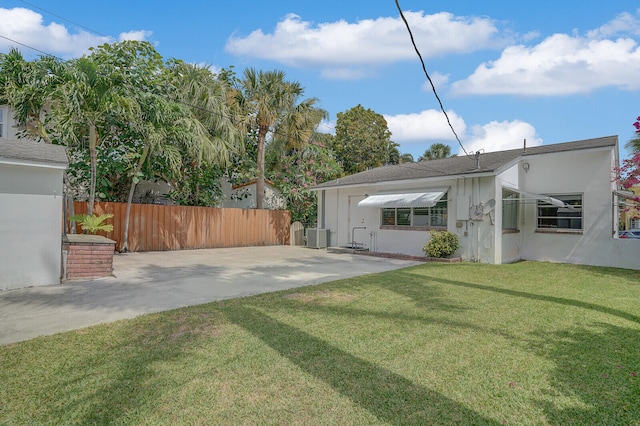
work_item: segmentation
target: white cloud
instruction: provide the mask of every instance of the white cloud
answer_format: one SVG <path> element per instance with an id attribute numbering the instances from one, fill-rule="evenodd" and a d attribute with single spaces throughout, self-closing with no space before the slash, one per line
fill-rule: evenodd
<path id="1" fill-rule="evenodd" d="M 371 70 L 364 69 L 360 68 L 352 68 L 344 67 L 342 68 L 326 68 L 322 70 L 321 75 L 325 78 L 329 79 L 346 80 L 356 80 L 361 79 L 365 77 L 371 73 Z"/>
<path id="2" fill-rule="evenodd" d="M 64 25 L 53 22 L 45 24 L 41 14 L 25 8 L 16 8 L 10 9 L 0 8 L 0 22 L 2 22 L 2 35 L 14 41 L 0 38 L 0 51 L 7 51 L 11 48 L 17 48 L 27 57 L 33 52 L 25 47 L 27 46 L 52 55 L 60 56 L 66 59 L 80 56 L 88 52 L 88 48 L 94 46 L 115 41 L 113 37 L 95 35 L 82 30 L 72 34 Z M 121 40 L 128 39 L 143 40 L 152 34 L 147 31 L 133 31 L 119 35 Z"/>
<path id="3" fill-rule="evenodd" d="M 615 18 L 597 29 L 588 32 L 587 37 L 595 39 L 610 37 L 622 34 L 640 35 L 640 19 L 628 12 L 625 12 L 620 14 Z"/>
<path id="4" fill-rule="evenodd" d="M 438 110 L 425 110 L 419 113 L 391 115 L 383 115 L 386 121 L 389 129 L 392 133 L 392 140 L 395 142 L 423 142 L 426 140 L 455 140 L 453 133 L 447 122 L 446 118 L 442 112 Z M 466 127 L 464 120 L 453 111 L 446 111 L 451 123 L 460 138 L 465 133 Z"/>
<path id="5" fill-rule="evenodd" d="M 335 135 L 335 131 L 336 123 L 332 121 L 328 120 L 322 120 L 318 126 L 317 131 L 320 133 L 326 133 L 330 134 Z"/>
<path id="6" fill-rule="evenodd" d="M 132 31 L 120 33 L 119 37 L 119 41 L 123 41 L 127 40 L 134 41 L 144 41 L 151 37 L 153 33 L 152 31 L 142 30 L 134 30 Z"/>
<path id="7" fill-rule="evenodd" d="M 442 74 L 438 72 L 430 73 L 430 77 L 433 84 L 438 92 L 447 86 L 450 74 Z M 432 92 L 433 90 L 431 84 L 428 80 L 423 83 L 422 89 L 428 92 Z"/>
<path id="8" fill-rule="evenodd" d="M 452 83 L 452 91 L 457 94 L 502 94 L 536 96 L 565 95 L 591 92 L 602 87 L 616 87 L 622 90 L 640 90 L 640 49 L 637 42 L 630 36 L 613 39 L 599 38 L 627 31 L 639 32 L 640 24 L 637 19 L 628 14 L 622 14 L 614 20 L 591 32 L 585 37 L 577 35 L 557 34 L 548 37 L 535 46 L 516 45 L 506 48 L 498 60 L 481 64 L 469 78 Z"/>
<path id="9" fill-rule="evenodd" d="M 277 24 L 272 33 L 265 33 L 259 29 L 244 37 L 234 35 L 227 41 L 226 50 L 232 54 L 276 61 L 288 65 L 326 68 L 325 75 L 334 78 L 355 78 L 345 70 L 354 66 L 361 74 L 363 66 L 387 64 L 403 60 L 416 59 L 404 22 L 399 18 L 384 17 L 362 20 L 352 23 L 342 20 L 335 22 L 316 24 L 303 20 L 297 15 L 289 14 Z M 458 17 L 445 12 L 429 15 L 419 12 L 404 12 L 422 55 L 427 58 L 447 54 L 464 53 L 487 48 L 495 48 L 500 43 L 496 38 L 498 31 L 491 19 Z"/>
<path id="10" fill-rule="evenodd" d="M 512 121 L 504 121 L 500 122 L 494 121 L 484 125 L 476 125 L 471 127 L 469 136 L 463 140 L 463 144 L 468 153 L 479 151 L 488 152 L 522 148 L 526 139 L 527 147 L 537 146 L 542 144 L 542 139 L 536 137 L 536 130 L 531 124 L 518 120 Z M 459 155 L 464 153 L 460 150 Z"/>

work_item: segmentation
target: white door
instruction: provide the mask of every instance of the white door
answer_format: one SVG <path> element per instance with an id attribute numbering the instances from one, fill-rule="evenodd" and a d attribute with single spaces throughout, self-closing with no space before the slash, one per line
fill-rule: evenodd
<path id="1" fill-rule="evenodd" d="M 364 208 L 358 207 L 358 203 L 365 198 L 365 195 L 354 195 L 349 197 L 349 205 L 347 227 L 347 240 L 349 246 L 354 246 L 351 248 L 363 248 L 367 247 L 369 237 L 365 222 L 364 212 Z"/>

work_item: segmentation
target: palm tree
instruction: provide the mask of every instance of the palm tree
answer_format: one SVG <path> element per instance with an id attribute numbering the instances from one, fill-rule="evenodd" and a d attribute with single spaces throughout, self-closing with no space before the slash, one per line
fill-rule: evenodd
<path id="1" fill-rule="evenodd" d="M 418 162 L 424 161 L 446 158 L 451 156 L 451 149 L 448 145 L 441 143 L 434 143 L 425 151 L 423 155 L 418 158 Z"/>
<path id="2" fill-rule="evenodd" d="M 630 140 L 625 144 L 625 148 L 626 148 L 632 151 L 639 152 L 640 152 L 640 137 L 634 137 L 636 138 Z"/>
<path id="3" fill-rule="evenodd" d="M 192 123 L 194 129 L 200 137 L 196 140 L 200 143 L 190 144 L 193 149 L 191 153 L 198 163 L 202 161 L 213 162 L 222 166 L 228 165 L 231 153 L 240 153 L 244 150 L 243 139 L 233 120 L 229 97 L 231 93 L 225 82 L 217 79 L 208 67 L 177 61 L 170 65 L 172 76 L 172 88 L 176 101 L 188 107 L 194 120 L 201 125 L 200 129 Z"/>
<path id="4" fill-rule="evenodd" d="M 0 54 L 0 104 L 9 104 L 13 109 L 15 122 L 24 128 L 26 134 L 36 139 L 40 139 L 47 143 L 52 143 L 45 126 L 45 112 L 50 103 L 52 92 L 60 82 L 60 77 L 63 72 L 65 65 L 56 58 L 49 56 L 44 56 L 30 62 L 26 61 L 18 50 L 13 49 L 7 54 Z"/>
<path id="5" fill-rule="evenodd" d="M 132 122 L 139 113 L 139 107 L 134 98 L 128 95 L 109 68 L 100 65 L 91 57 L 83 57 L 70 62 L 60 84 L 53 93 L 52 100 L 52 109 L 53 125 L 60 138 L 69 146 L 83 146 L 86 142 L 89 150 L 90 164 L 90 177 L 88 207 L 88 215 L 92 215 L 95 198 L 97 171 L 97 149 L 103 138 L 107 137 L 115 124 Z"/>
<path id="6" fill-rule="evenodd" d="M 258 209 L 262 209 L 264 205 L 265 155 L 265 146 L 268 136 L 277 131 L 281 137 L 283 133 L 289 144 L 294 145 L 308 141 L 312 135 L 313 127 L 310 123 L 317 119 L 319 112 L 315 106 L 317 99 L 311 98 L 298 102 L 299 98 L 305 93 L 300 83 L 285 81 L 285 72 L 277 70 L 265 72 L 250 68 L 245 70 L 244 77 L 239 83 L 239 89 L 236 93 L 236 101 L 243 114 L 240 128 L 246 133 L 257 129 L 257 155 L 256 204 Z"/>
<path id="7" fill-rule="evenodd" d="M 149 164 L 152 155 L 162 159 L 171 174 L 179 178 L 181 169 L 185 161 L 198 168 L 204 163 L 212 163 L 224 166 L 228 164 L 230 152 L 239 152 L 242 148 L 242 139 L 230 118 L 227 102 L 228 89 L 212 75 L 208 68 L 176 61 L 167 66 L 168 73 L 163 73 L 159 70 L 149 70 L 151 75 L 156 75 L 153 85 L 156 93 L 150 91 L 137 93 L 136 98 L 140 113 L 135 122 L 130 123 L 130 143 L 141 149 L 131 174 L 132 178 L 127 202 L 122 251 L 128 251 L 128 238 L 129 214 L 134 192 L 144 165 Z M 165 67 L 160 62 L 157 67 Z M 174 96 L 166 96 L 169 92 Z"/>

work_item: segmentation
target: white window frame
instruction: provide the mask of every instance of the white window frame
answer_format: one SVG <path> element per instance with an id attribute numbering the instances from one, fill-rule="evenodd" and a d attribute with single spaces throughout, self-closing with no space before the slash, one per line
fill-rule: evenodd
<path id="1" fill-rule="evenodd" d="M 448 203 L 446 195 L 432 207 L 392 207 L 380 209 L 380 227 L 390 229 L 446 229 L 448 217 Z M 422 217 L 427 216 L 427 225 L 417 223 L 416 216 Z M 384 223 L 393 217 L 393 223 Z M 426 215 L 423 214 L 427 211 Z"/>
<path id="2" fill-rule="evenodd" d="M 550 195 L 555 199 L 565 202 L 565 204 L 571 206 L 572 209 L 551 205 L 542 200 L 538 200 L 536 204 L 536 230 L 544 232 L 582 232 L 584 229 L 584 193 L 565 193 L 563 194 Z M 579 221 L 579 227 L 574 225 Z M 555 227 L 553 222 L 555 220 Z"/>
<path id="3" fill-rule="evenodd" d="M 519 228 L 519 215 L 520 203 L 519 199 L 520 195 L 516 192 L 503 188 L 502 191 L 502 230 L 509 232 L 517 231 Z M 510 220 L 504 220 L 508 218 Z"/>

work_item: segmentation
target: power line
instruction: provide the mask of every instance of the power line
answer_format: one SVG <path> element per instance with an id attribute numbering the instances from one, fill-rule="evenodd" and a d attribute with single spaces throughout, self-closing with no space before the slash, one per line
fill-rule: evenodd
<path id="1" fill-rule="evenodd" d="M 419 58 L 422 65 L 422 68 L 431 86 L 433 92 L 437 100 L 442 111 L 446 118 L 447 122 L 460 146 L 467 157 L 471 158 L 471 157 L 464 147 L 457 134 L 444 108 L 440 98 L 437 93 L 435 86 L 427 71 L 425 63 L 419 50 L 417 46 L 411 29 L 408 22 L 403 13 L 398 0 L 395 0 L 395 3 L 402 19 L 409 33 L 412 44 Z"/>
<path id="2" fill-rule="evenodd" d="M 78 23 L 74 21 L 55 13 L 31 3 L 24 0 L 19 0 L 23 3 L 37 9 L 56 17 L 62 20 L 73 24 L 88 31 L 101 36 L 106 37 L 110 37 L 84 25 Z M 14 41 L 16 43 L 28 48 L 52 57 L 62 60 L 62 59 L 54 55 L 52 55 L 21 43 Z M 323 127 L 328 130 L 331 130 L 331 127 L 323 123 L 319 123 L 317 127 Z M 461 145 L 463 145 L 460 142 L 454 130 L 454 135 L 456 135 L 456 138 Z M 447 115 L 445 111 L 445 116 L 447 117 L 447 121 L 450 121 Z M 432 82 L 432 86 L 435 94 L 435 89 Z M 213 114 L 217 114 L 216 112 L 208 111 Z M 431 83 L 428 73 L 427 77 Z M 466 155 L 466 152 L 462 146 L 462 148 Z M 0 36 L 9 40 L 7 37 Z M 436 96 L 439 100 L 437 93 L 436 92 Z M 410 35 L 412 31 L 409 29 Z M 402 16 L 402 11 L 400 11 L 400 12 Z M 419 51 L 418 53 L 419 57 L 420 55 Z M 413 36 L 411 35 L 411 36 L 413 40 Z M 448 124 L 451 126 L 451 123 Z M 424 69 L 424 62 L 423 67 Z M 287 135 L 280 135 L 283 136 Z M 426 68 L 425 71 L 426 74 Z"/>
<path id="3" fill-rule="evenodd" d="M 19 0 L 23 3 L 56 17 L 79 27 L 95 34 L 105 37 L 110 37 L 106 35 L 96 31 L 92 29 L 82 25 L 50 11 L 28 2 L 23 0 Z"/>
<path id="4" fill-rule="evenodd" d="M 224 119 L 233 120 L 233 118 L 229 116 L 216 111 L 213 111 L 197 105 L 191 104 L 182 100 L 170 97 L 169 95 L 158 93 L 156 94 L 174 102 L 179 103 L 188 107 L 202 111 L 219 117 Z M 411 166 L 412 165 L 420 165 L 420 168 L 428 169 L 441 174 L 442 175 L 447 175 L 447 173 L 432 167 L 426 166 L 425 162 L 401 163 L 391 165 L 414 170 L 419 167 Z M 9 38 L 0 34 L 0 37 L 20 45 L 61 61 L 65 61 L 64 60 L 56 56 L 33 47 Z M 289 135 L 273 130 L 270 133 L 285 138 L 289 138 Z M 318 127 L 322 125 L 328 127 L 319 122 Z M 301 142 L 303 140 L 293 138 Z M 310 140 L 309 143 L 313 143 Z"/>
<path id="5" fill-rule="evenodd" d="M 170 101 L 178 103 L 193 109 L 196 109 L 209 114 L 225 119 L 233 121 L 233 117 L 216 111 L 213 111 L 203 107 L 189 103 L 183 100 L 175 98 L 163 93 L 154 93 Z M 48 53 L 26 44 L 12 39 L 1 34 L 0 37 L 17 44 L 40 53 L 46 56 L 51 57 L 60 61 L 64 61 L 63 59 L 52 54 Z M 271 134 L 289 139 L 293 139 L 302 142 L 302 140 L 298 138 L 292 138 L 287 134 L 280 131 L 271 130 Z M 321 126 L 329 127 L 319 122 L 318 127 Z M 152 94 L 147 91 L 146 93 Z"/>
<path id="6" fill-rule="evenodd" d="M 0 37 L 13 43 L 15 43 L 22 46 L 40 53 L 46 56 L 62 60 L 61 59 L 61 58 L 38 49 L 20 42 L 5 36 L 1 35 L 0 36 Z"/>

